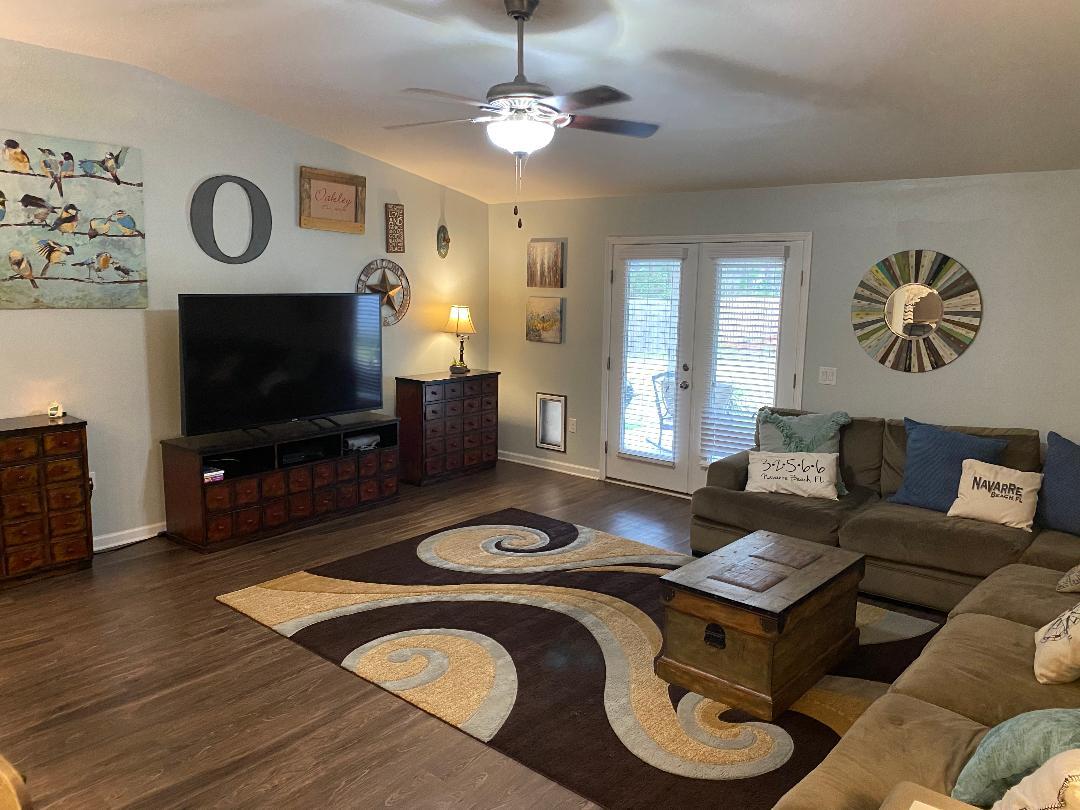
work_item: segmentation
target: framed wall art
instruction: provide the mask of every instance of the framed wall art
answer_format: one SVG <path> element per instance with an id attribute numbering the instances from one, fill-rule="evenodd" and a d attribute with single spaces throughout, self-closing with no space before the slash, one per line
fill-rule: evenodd
<path id="1" fill-rule="evenodd" d="M 566 434 L 566 396 L 546 393 L 536 393 L 536 448 L 562 452 L 566 452 L 565 438 Z"/>
<path id="2" fill-rule="evenodd" d="M 563 343 L 563 298 L 549 297 L 528 297 L 526 308 L 526 341 L 559 344 Z"/>
<path id="3" fill-rule="evenodd" d="M 300 227 L 356 234 L 365 234 L 366 178 L 362 176 L 301 166 L 299 190 Z"/>
<path id="4" fill-rule="evenodd" d="M 527 250 L 527 286 L 534 288 L 562 288 L 564 284 L 564 278 L 566 247 L 566 242 L 562 239 L 534 239 L 529 242 Z"/>
<path id="5" fill-rule="evenodd" d="M 126 145 L 9 131 L 0 132 L 0 251 L 6 259 L 6 272 L 0 274 L 0 309 L 59 308 L 147 308 L 147 268 L 143 222 L 143 187 L 141 151 Z"/>
<path id="6" fill-rule="evenodd" d="M 405 212 L 404 205 L 399 203 L 385 203 L 385 231 L 386 253 L 405 253 Z"/>

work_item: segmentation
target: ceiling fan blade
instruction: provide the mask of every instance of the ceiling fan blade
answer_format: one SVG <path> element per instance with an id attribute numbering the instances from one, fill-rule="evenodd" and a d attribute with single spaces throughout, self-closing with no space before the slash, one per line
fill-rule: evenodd
<path id="1" fill-rule="evenodd" d="M 421 88 L 407 88 L 400 92 L 424 96 L 440 101 L 464 104 L 483 109 L 489 108 L 489 104 L 485 101 L 480 101 L 456 94 L 437 90 Z"/>
<path id="2" fill-rule="evenodd" d="M 611 118 L 574 114 L 567 128 L 576 128 L 640 138 L 647 138 L 651 136 L 659 129 L 659 125 Z"/>
<path id="3" fill-rule="evenodd" d="M 383 129 L 392 130 L 426 126 L 457 123 L 471 123 L 475 120 L 471 118 L 463 118 L 461 119 L 447 119 L 408 123 L 384 126 Z"/>
<path id="4" fill-rule="evenodd" d="M 564 113 L 606 105 L 630 100 L 630 96 L 612 87 L 605 85 L 601 85 L 566 94 L 540 99 L 540 103 L 553 107 Z"/>

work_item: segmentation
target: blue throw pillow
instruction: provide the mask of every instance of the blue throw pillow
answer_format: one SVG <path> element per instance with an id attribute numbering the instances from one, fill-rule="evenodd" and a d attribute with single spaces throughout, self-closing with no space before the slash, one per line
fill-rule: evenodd
<path id="1" fill-rule="evenodd" d="M 952 792 L 952 798 L 980 807 L 989 807 L 1002 798 L 1005 792 L 1059 753 L 1080 747 L 1080 709 L 1045 709 L 1025 713 L 1009 719 L 989 730 L 958 776 Z"/>
<path id="2" fill-rule="evenodd" d="M 921 423 L 904 418 L 907 437 L 905 469 L 901 489 L 889 498 L 891 502 L 916 506 L 946 513 L 957 498 L 964 460 L 971 459 L 996 464 L 1007 445 L 1006 440 L 980 437 Z"/>
<path id="3" fill-rule="evenodd" d="M 1044 468 L 1044 480 L 1037 507 L 1039 522 L 1043 527 L 1074 534 L 1080 534 L 1080 446 L 1054 432 L 1049 432 L 1047 439 L 1047 450 Z"/>

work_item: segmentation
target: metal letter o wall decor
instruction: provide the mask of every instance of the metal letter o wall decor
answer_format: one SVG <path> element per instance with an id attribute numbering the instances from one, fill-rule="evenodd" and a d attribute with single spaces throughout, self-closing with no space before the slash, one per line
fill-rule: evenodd
<path id="1" fill-rule="evenodd" d="M 272 214 L 267 198 L 255 184 L 241 176 L 219 175 L 203 181 L 194 192 L 190 208 L 190 221 L 193 234 L 199 246 L 208 256 L 223 263 L 238 264 L 250 262 L 262 254 L 268 245 L 272 229 Z M 248 244 L 244 252 L 236 256 L 228 256 L 218 246 L 214 230 L 214 205 L 217 192 L 226 183 L 236 184 L 246 192 L 251 212 L 251 230 Z"/>

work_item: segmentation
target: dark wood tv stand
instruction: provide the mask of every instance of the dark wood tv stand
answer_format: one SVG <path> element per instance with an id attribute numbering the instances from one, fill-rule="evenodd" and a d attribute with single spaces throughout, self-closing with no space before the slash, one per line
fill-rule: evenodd
<path id="1" fill-rule="evenodd" d="M 170 439 L 161 441 L 166 510 L 166 536 L 200 551 L 209 552 L 293 530 L 384 503 L 396 497 L 398 490 L 399 420 L 381 413 L 359 412 L 220 433 Z M 349 451 L 347 439 L 368 434 L 379 436 L 378 446 L 373 450 Z M 226 470 L 223 481 L 203 483 L 203 468 L 210 466 Z"/>

